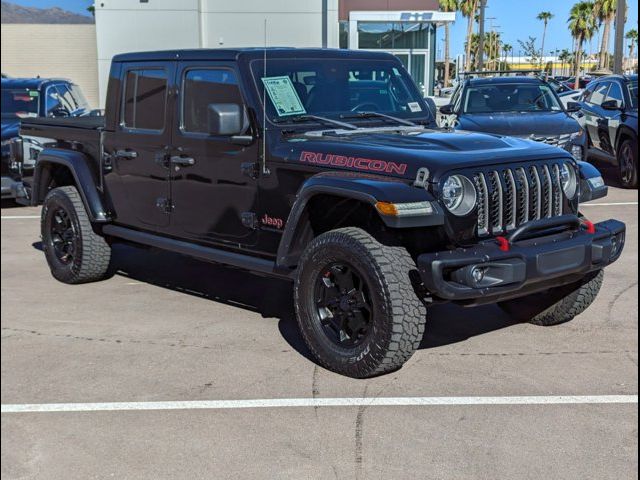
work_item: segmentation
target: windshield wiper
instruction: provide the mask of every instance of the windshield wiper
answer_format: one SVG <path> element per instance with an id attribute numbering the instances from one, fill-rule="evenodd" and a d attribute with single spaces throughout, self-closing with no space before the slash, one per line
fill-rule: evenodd
<path id="1" fill-rule="evenodd" d="M 364 112 L 360 112 L 348 115 L 341 115 L 341 118 L 345 119 L 354 118 L 360 118 L 364 119 L 371 118 L 379 118 L 392 121 L 399 124 L 407 126 L 418 126 L 417 124 L 411 121 L 403 119 L 389 115 L 377 112 L 369 111 Z"/>
<path id="2" fill-rule="evenodd" d="M 276 124 L 283 123 L 301 123 L 314 121 L 315 122 L 322 123 L 336 127 L 351 130 L 357 130 L 358 127 L 350 123 L 340 121 L 325 117 L 309 114 L 305 114 L 284 118 L 280 118 L 273 120 Z"/>

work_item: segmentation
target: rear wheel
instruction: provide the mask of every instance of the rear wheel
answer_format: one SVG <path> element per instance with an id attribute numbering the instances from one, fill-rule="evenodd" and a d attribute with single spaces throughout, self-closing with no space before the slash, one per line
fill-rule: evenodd
<path id="1" fill-rule="evenodd" d="M 411 276 L 417 267 L 405 248 L 386 247 L 362 230 L 355 228 L 344 228 L 322 234 L 311 242 L 301 259 L 294 290 L 297 319 L 304 340 L 319 363 L 330 370 L 355 378 L 365 378 L 396 370 L 408 360 L 421 343 L 426 321 L 426 309 L 418 298 L 412 285 Z"/>
<path id="2" fill-rule="evenodd" d="M 618 158 L 620 182 L 624 188 L 638 188 L 638 162 L 637 141 L 630 139 L 625 139 L 620 145 L 618 153 Z"/>
<path id="3" fill-rule="evenodd" d="M 41 234 L 44 253 L 53 276 L 58 280 L 65 283 L 74 284 L 84 283 L 101 280 L 108 276 L 111 253 L 111 249 L 104 238 L 94 232 L 80 196 L 76 188 L 72 186 L 63 186 L 51 190 L 47 195 L 43 203 L 41 218 Z"/>
<path id="4" fill-rule="evenodd" d="M 499 303 L 499 306 L 514 318 L 521 321 L 527 321 L 533 324 L 543 326 L 551 326 L 561 324 L 573 320 L 575 316 L 584 312 L 595 300 L 601 288 L 604 276 L 604 270 L 591 274 L 579 283 L 524 297 Z"/>

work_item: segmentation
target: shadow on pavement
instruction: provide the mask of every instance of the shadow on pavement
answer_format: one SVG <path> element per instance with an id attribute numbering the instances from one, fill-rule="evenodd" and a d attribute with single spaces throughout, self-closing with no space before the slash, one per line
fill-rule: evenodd
<path id="1" fill-rule="evenodd" d="M 280 333 L 290 346 L 308 359 L 313 360 L 298 330 L 293 303 L 292 282 L 260 276 L 241 270 L 200 261 L 170 252 L 118 243 L 113 245 L 112 272 L 139 281 L 258 313 L 265 318 L 277 318 Z M 429 349 L 461 342 L 473 337 L 517 324 L 496 306 L 465 308 L 447 304 L 430 307 L 428 313 L 426 333 L 419 349 Z M 41 242 L 35 242 L 32 247 L 42 250 Z"/>

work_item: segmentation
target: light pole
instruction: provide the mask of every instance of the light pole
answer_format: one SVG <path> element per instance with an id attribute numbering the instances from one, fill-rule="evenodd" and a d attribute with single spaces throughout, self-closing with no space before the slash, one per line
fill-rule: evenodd
<path id="1" fill-rule="evenodd" d="M 479 39 L 478 48 L 479 52 L 478 66 L 478 70 L 481 71 L 484 69 L 484 43 L 485 21 L 485 12 L 487 4 L 487 0 L 480 0 L 480 7 L 479 30 Z"/>
<path id="2" fill-rule="evenodd" d="M 614 61 L 614 73 L 619 74 L 623 73 L 624 43 L 624 35 L 625 21 L 627 6 L 626 0 L 618 0 L 617 7 L 615 25 L 615 38 Z"/>

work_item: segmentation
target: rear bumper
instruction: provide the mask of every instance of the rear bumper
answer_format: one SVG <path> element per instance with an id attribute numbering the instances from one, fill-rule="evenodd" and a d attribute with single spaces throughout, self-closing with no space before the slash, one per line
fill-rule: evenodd
<path id="1" fill-rule="evenodd" d="M 487 242 L 471 248 L 419 255 L 417 261 L 419 271 L 425 285 L 431 294 L 441 299 L 475 305 L 497 302 L 576 282 L 590 273 L 601 269 L 619 259 L 624 247 L 626 230 L 625 224 L 615 220 L 609 220 L 595 225 L 595 233 L 589 233 L 584 227 L 545 236 L 516 241 L 510 245 L 508 251 L 502 251 L 496 241 Z"/>
<path id="2" fill-rule="evenodd" d="M 16 180 L 8 176 L 1 176 L 1 199 L 18 199 L 27 197 L 23 185 L 20 180 Z"/>

